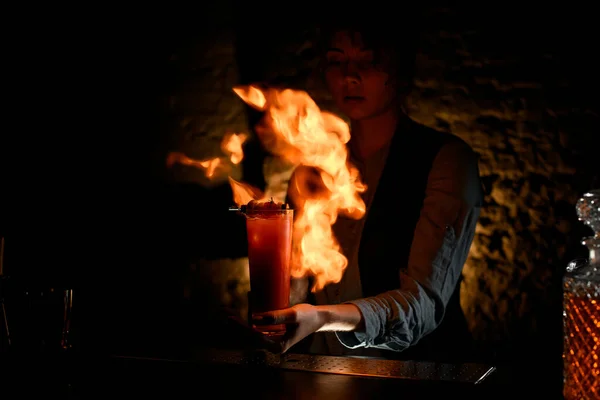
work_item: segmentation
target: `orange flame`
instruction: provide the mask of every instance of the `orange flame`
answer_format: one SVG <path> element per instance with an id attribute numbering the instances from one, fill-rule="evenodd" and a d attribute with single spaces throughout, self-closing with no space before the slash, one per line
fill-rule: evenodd
<path id="1" fill-rule="evenodd" d="M 356 219 L 365 215 L 365 205 L 360 195 L 367 188 L 360 180 L 358 170 L 348 162 L 347 143 L 350 138 L 349 127 L 343 120 L 333 114 L 322 111 L 306 92 L 293 90 L 261 89 L 254 86 L 234 87 L 234 91 L 244 102 L 266 114 L 256 130 L 264 146 L 272 153 L 302 167 L 297 168 L 290 184 L 290 197 L 295 207 L 294 238 L 294 250 L 292 258 L 292 275 L 299 278 L 311 273 L 316 279 L 312 291 L 322 290 L 327 284 L 339 282 L 347 265 L 347 259 L 340 251 L 340 247 L 332 232 L 332 226 L 340 213 Z M 265 196 L 255 189 L 230 179 L 236 204 L 245 204 L 247 199 L 260 199 Z"/>
<path id="2" fill-rule="evenodd" d="M 243 150 L 242 146 L 248 137 L 246 134 L 241 134 L 227 133 L 223 138 L 221 144 L 221 149 L 225 156 L 216 157 L 206 160 L 198 160 L 191 158 L 180 152 L 170 152 L 167 157 L 166 163 L 169 168 L 176 163 L 194 167 L 205 170 L 205 174 L 207 178 L 212 179 L 218 175 L 228 173 L 231 169 L 231 165 L 238 165 L 243 159 Z"/>
<path id="3" fill-rule="evenodd" d="M 258 189 L 246 183 L 241 183 L 229 177 L 229 182 L 232 189 L 234 198 L 233 199 L 234 203 L 239 207 L 239 206 L 247 204 L 253 200 L 263 200 L 267 197 Z"/>

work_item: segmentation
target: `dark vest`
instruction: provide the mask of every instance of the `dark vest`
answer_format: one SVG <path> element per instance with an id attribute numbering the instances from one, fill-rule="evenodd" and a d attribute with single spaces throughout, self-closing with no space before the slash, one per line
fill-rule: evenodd
<path id="1" fill-rule="evenodd" d="M 394 135 L 387 161 L 383 171 L 365 224 L 359 249 L 359 266 L 363 293 L 365 297 L 376 295 L 399 287 L 399 273 L 398 266 L 408 265 L 409 254 L 416 226 L 424 200 L 428 176 L 435 158 L 442 146 L 451 141 L 461 140 L 456 136 L 431 129 L 416 123 L 405 116 L 401 124 L 401 133 Z M 450 300 L 442 323 L 434 332 L 423 338 L 414 346 L 401 353 L 389 352 L 389 358 L 438 361 L 449 360 L 458 361 L 470 358 L 471 339 L 459 299 L 460 280 Z"/>

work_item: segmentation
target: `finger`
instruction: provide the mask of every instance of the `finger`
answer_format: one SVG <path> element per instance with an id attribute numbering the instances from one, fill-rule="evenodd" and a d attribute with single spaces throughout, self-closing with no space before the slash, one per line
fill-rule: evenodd
<path id="1" fill-rule="evenodd" d="M 280 350 L 282 354 L 286 353 L 293 345 L 297 343 L 296 337 L 297 325 L 288 325 L 286 332 L 281 339 L 279 343 L 281 350 Z"/>
<path id="2" fill-rule="evenodd" d="M 275 354 L 280 354 L 282 351 L 282 347 L 280 343 L 272 340 L 266 337 L 263 333 L 258 333 L 258 335 L 253 338 L 253 342 L 252 347 L 254 348 L 263 349 Z"/>
<path id="3" fill-rule="evenodd" d="M 264 338 L 263 345 L 269 352 L 276 354 L 281 354 L 284 352 L 283 349 L 283 343 L 280 341 L 276 341 Z"/>
<path id="4" fill-rule="evenodd" d="M 283 324 L 291 324 L 297 322 L 297 316 L 296 311 L 291 308 L 286 309 L 260 313 L 253 313 L 252 318 L 253 322 L 258 325 Z"/>

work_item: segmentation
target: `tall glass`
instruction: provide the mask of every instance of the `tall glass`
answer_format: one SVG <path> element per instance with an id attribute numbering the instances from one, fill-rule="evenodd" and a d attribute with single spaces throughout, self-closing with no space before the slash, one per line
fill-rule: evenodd
<path id="1" fill-rule="evenodd" d="M 290 286 L 290 268 L 292 243 L 293 209 L 273 209 L 267 210 L 261 209 L 257 210 L 247 209 L 245 213 L 248 242 L 248 250 L 250 281 L 249 308 L 251 312 L 263 312 L 283 309 L 289 307 Z M 286 329 L 285 324 L 279 325 L 255 325 L 256 329 L 266 335 L 271 336 L 283 335 Z"/>

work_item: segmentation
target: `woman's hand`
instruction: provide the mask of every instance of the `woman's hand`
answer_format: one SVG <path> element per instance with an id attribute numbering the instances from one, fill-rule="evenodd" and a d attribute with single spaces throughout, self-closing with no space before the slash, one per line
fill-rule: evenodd
<path id="1" fill-rule="evenodd" d="M 309 335 L 322 329 L 327 324 L 327 312 L 323 310 L 319 307 L 308 304 L 302 303 L 289 308 L 275 311 L 260 313 L 254 313 L 252 316 L 253 323 L 257 325 L 263 325 L 286 324 L 287 328 L 286 333 L 279 343 L 281 347 L 281 353 L 285 353 L 293 346 Z"/>
<path id="2" fill-rule="evenodd" d="M 238 317 L 232 315 L 227 317 L 224 327 L 226 334 L 221 330 L 217 333 L 219 336 L 219 340 L 223 340 L 223 337 L 231 338 L 235 338 L 235 342 L 234 347 L 246 350 L 257 349 L 264 349 L 274 353 L 280 353 L 280 347 L 279 343 L 270 339 L 262 333 L 258 331 Z M 227 340 L 227 345 L 231 344 Z"/>
<path id="3" fill-rule="evenodd" d="M 257 325 L 287 324 L 287 331 L 279 343 L 282 353 L 286 352 L 293 346 L 311 334 L 320 331 L 359 331 L 364 330 L 364 321 L 361 313 L 358 307 L 352 304 L 327 305 L 315 306 L 305 303 L 301 303 L 289 308 L 274 311 L 259 313 L 252 313 L 252 322 Z"/>

